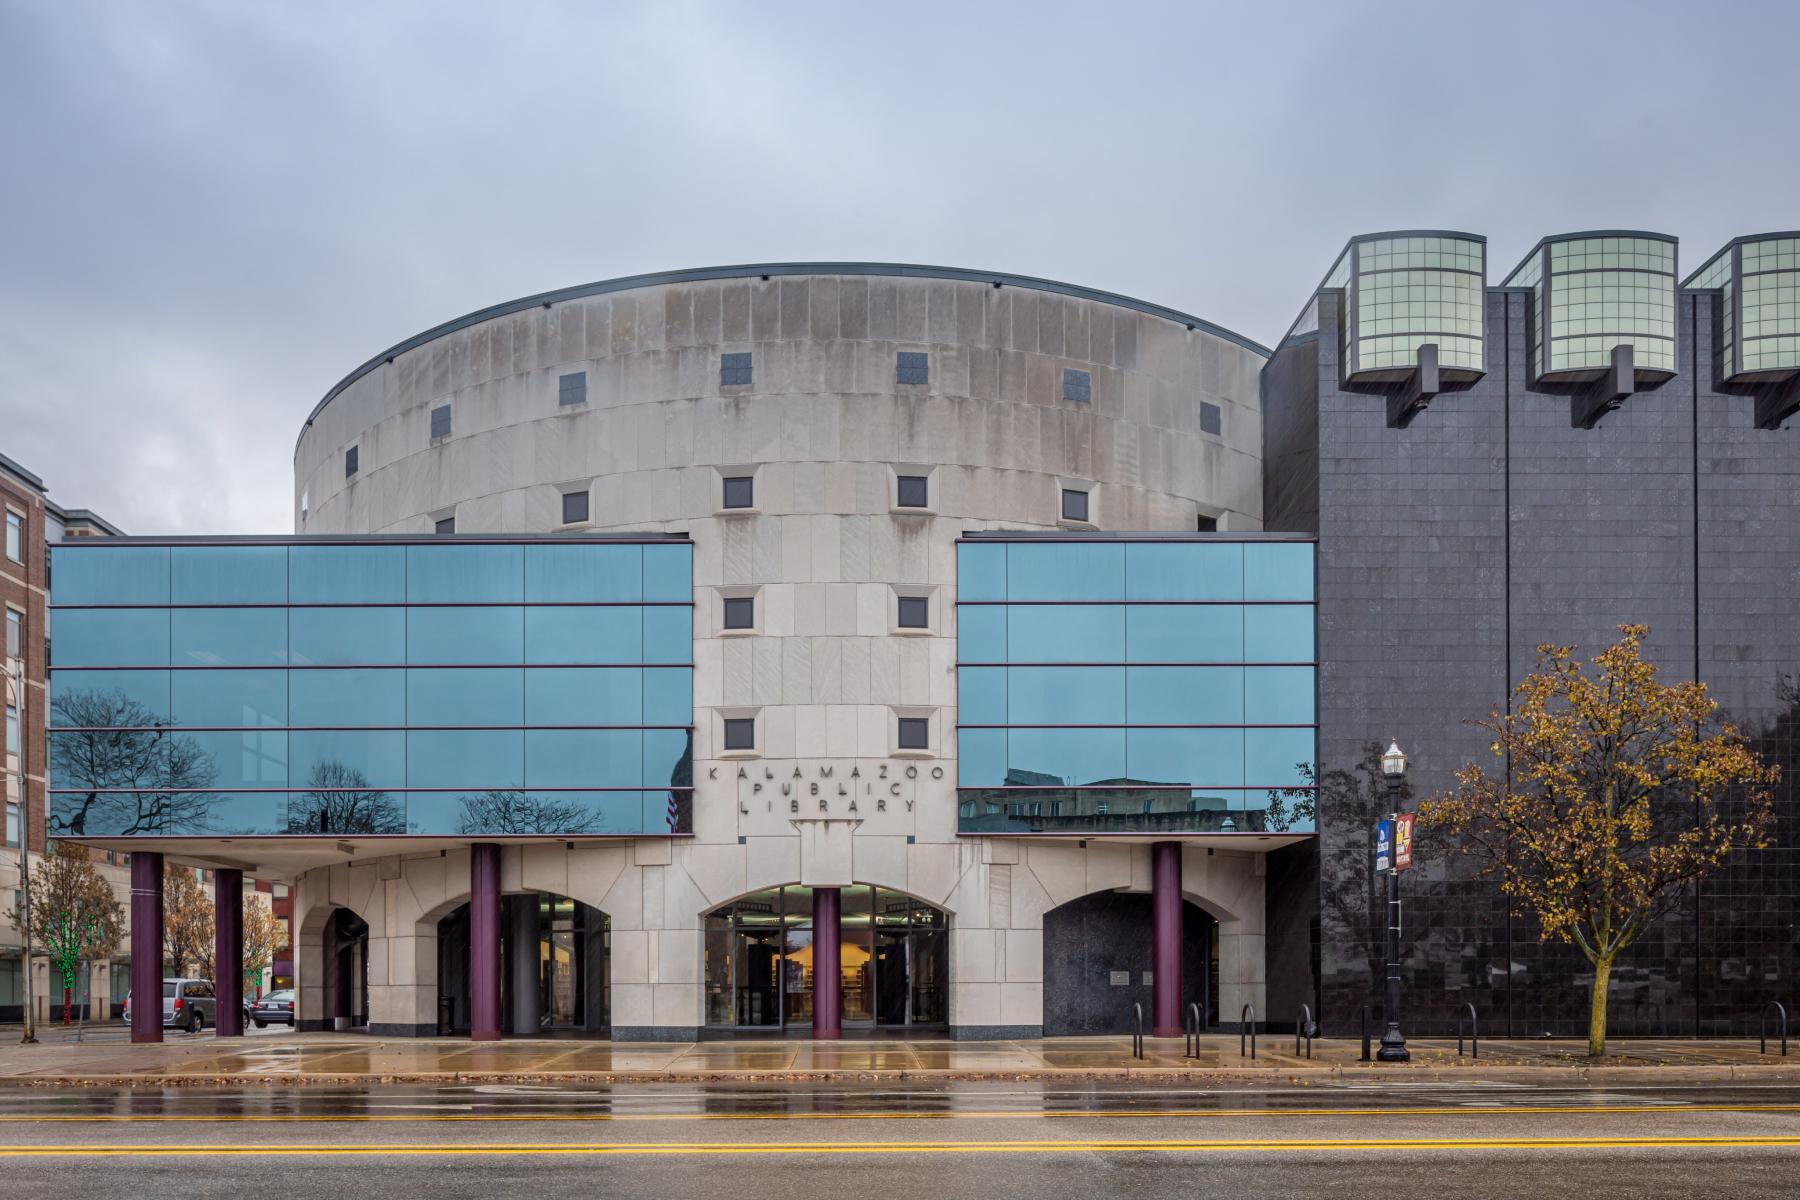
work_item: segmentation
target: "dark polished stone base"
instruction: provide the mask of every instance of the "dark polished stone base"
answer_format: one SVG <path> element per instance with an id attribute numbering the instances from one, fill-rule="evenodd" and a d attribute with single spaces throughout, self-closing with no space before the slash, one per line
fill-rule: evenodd
<path id="1" fill-rule="evenodd" d="M 333 1030 L 334 1026 L 333 1018 L 307 1018 L 298 1020 L 297 1027 L 299 1032 L 325 1032 Z"/>
<path id="2" fill-rule="evenodd" d="M 612 1040 L 619 1043 L 624 1041 L 682 1043 L 699 1041 L 700 1027 L 688 1026 L 622 1026 L 614 1025 L 611 1032 Z"/>
<path id="3" fill-rule="evenodd" d="M 421 1038 L 438 1036 L 438 1026 L 434 1023 L 381 1023 L 371 1022 L 367 1027 L 367 1031 L 370 1035 L 384 1037 L 416 1037 Z"/>
<path id="4" fill-rule="evenodd" d="M 948 1031 L 950 1039 L 965 1041 L 994 1040 L 1033 1040 L 1042 1038 L 1044 1034 L 1042 1025 L 952 1025 Z"/>

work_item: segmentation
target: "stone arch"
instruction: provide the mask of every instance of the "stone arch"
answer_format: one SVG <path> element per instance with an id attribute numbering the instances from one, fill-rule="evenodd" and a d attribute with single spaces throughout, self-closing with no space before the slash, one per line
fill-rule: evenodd
<path id="1" fill-rule="evenodd" d="M 337 864 L 302 874 L 294 883 L 295 917 L 296 1029 L 317 1030 L 336 1028 L 345 1017 L 351 1027 L 373 1025 L 391 987 L 388 931 L 385 926 L 386 909 L 377 872 L 372 864 Z"/>

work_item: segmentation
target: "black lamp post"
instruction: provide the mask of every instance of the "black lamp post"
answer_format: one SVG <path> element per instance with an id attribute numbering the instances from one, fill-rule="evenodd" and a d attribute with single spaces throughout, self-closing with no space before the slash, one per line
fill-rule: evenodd
<path id="1" fill-rule="evenodd" d="M 1400 932 L 1401 912 L 1399 892 L 1399 872 L 1391 841 L 1399 829 L 1399 793 L 1407 765 L 1407 756 L 1393 740 L 1381 757 L 1380 763 L 1387 790 L 1390 812 L 1390 859 L 1387 872 L 1387 909 L 1385 1011 L 1386 1026 L 1376 1057 L 1380 1062 L 1408 1062 L 1410 1057 L 1399 1023 L 1400 977 Z"/>

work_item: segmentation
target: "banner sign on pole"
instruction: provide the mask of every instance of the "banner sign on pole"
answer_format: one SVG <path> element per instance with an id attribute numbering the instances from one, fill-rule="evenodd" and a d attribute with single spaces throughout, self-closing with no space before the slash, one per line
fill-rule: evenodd
<path id="1" fill-rule="evenodd" d="M 1394 869 L 1399 870 L 1409 869 L 1412 864 L 1413 852 L 1414 814 L 1410 813 L 1398 814 L 1394 840 Z"/>
<path id="2" fill-rule="evenodd" d="M 1376 834 L 1375 869 L 1378 873 L 1393 869 L 1392 857 L 1393 845 L 1393 822 L 1388 819 L 1383 819 L 1378 822 Z"/>

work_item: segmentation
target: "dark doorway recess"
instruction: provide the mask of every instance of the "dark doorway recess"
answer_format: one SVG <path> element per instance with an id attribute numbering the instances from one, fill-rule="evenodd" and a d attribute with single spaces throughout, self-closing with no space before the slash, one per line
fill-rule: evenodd
<path id="1" fill-rule="evenodd" d="M 1142 1003 L 1147 1029 L 1151 1012 L 1152 903 L 1150 894 L 1104 892 L 1078 898 L 1044 914 L 1044 1036 L 1065 1036 L 1131 1032 L 1133 1002 Z M 1183 903 L 1182 986 L 1181 1004 L 1184 1016 L 1190 1003 L 1201 1003 L 1206 1027 L 1217 1024 L 1216 923 L 1210 914 L 1190 902 Z"/>

